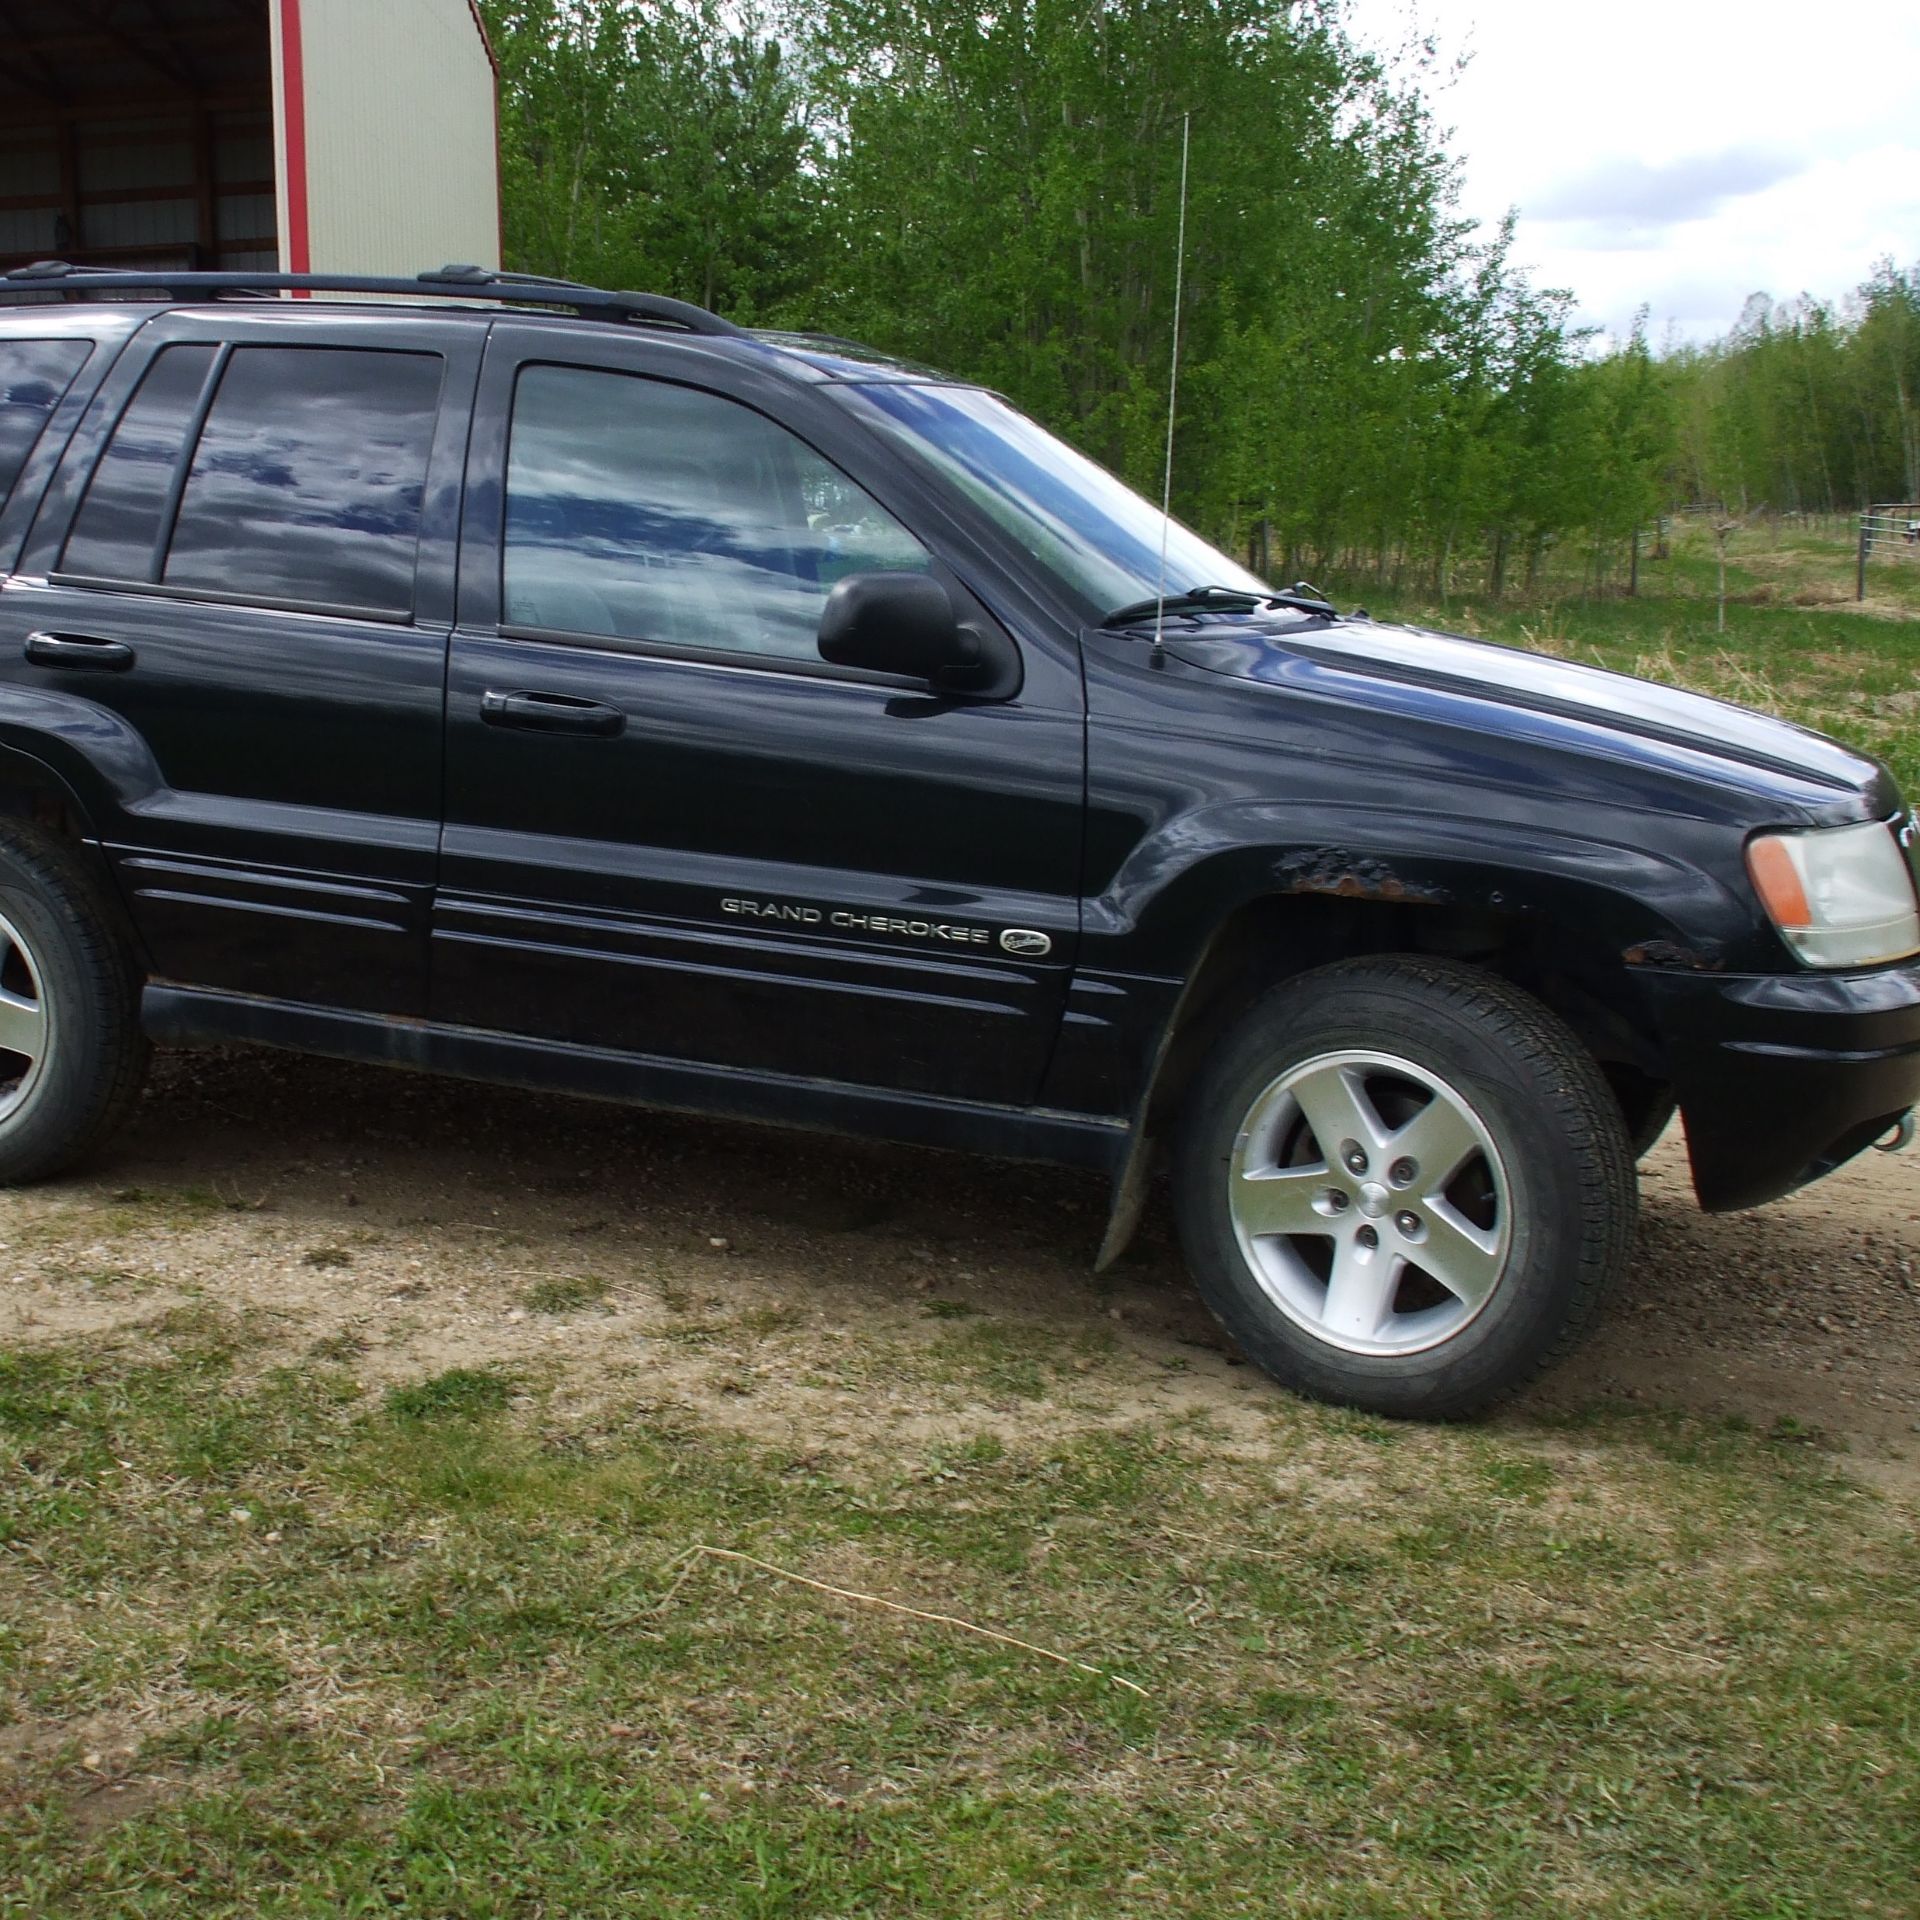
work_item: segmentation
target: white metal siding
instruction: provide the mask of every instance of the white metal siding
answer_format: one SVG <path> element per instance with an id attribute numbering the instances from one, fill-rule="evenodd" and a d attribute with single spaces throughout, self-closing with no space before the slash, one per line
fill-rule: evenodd
<path id="1" fill-rule="evenodd" d="M 299 12 L 305 117 L 310 263 L 314 271 L 409 274 L 454 261 L 499 266 L 499 227 L 494 74 L 469 0 L 302 0 Z M 280 6 L 274 5 L 275 141 L 285 154 Z M 278 170 L 282 257 L 289 247 L 285 162 Z"/>

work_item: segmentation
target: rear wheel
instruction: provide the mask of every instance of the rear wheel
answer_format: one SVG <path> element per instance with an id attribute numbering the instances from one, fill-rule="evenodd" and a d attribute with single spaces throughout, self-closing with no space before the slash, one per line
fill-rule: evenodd
<path id="1" fill-rule="evenodd" d="M 1177 1196 L 1184 1245 L 1200 1292 L 1249 1356 L 1289 1387 L 1386 1414 L 1443 1418 L 1473 1414 L 1506 1396 L 1575 1342 L 1626 1265 L 1636 1201 L 1632 1150 L 1608 1084 L 1569 1030 L 1545 1008 L 1505 982 L 1470 967 L 1408 958 L 1346 962 L 1288 982 L 1264 996 L 1220 1042 L 1188 1103 L 1178 1153 Z"/>
<path id="2" fill-rule="evenodd" d="M 91 1151 L 120 1123 L 138 1097 L 150 1051 L 138 1027 L 136 979 L 123 942 L 101 901 L 61 849 L 19 828 L 0 828 L 0 1182 L 17 1183 L 53 1174 Z"/>

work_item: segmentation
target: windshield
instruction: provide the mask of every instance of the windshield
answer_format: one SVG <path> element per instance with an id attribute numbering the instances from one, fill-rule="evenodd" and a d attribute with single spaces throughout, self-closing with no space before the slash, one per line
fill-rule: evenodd
<path id="1" fill-rule="evenodd" d="M 890 383 L 861 386 L 857 391 L 883 428 L 927 457 L 1069 589 L 1095 616 L 1159 593 L 1163 515 L 1110 473 L 989 392 L 971 388 Z M 1266 594 L 1266 584 L 1176 521 L 1167 540 L 1165 587 L 1170 596 L 1203 584 Z"/>

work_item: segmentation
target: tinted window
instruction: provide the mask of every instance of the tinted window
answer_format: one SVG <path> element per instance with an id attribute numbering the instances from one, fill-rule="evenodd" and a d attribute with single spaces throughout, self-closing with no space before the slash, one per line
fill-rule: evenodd
<path id="1" fill-rule="evenodd" d="M 172 586 L 397 614 L 410 612 L 428 457 L 436 420 L 442 365 L 438 355 L 359 349 L 242 347 L 233 352 L 194 454 L 162 578 Z"/>
<path id="2" fill-rule="evenodd" d="M 19 474 L 51 414 L 91 350 L 88 343 L 68 340 L 50 341 L 0 340 L 0 507 L 4 507 Z"/>
<path id="3" fill-rule="evenodd" d="M 921 545 L 866 493 L 790 433 L 747 407 L 711 394 L 624 374 L 558 367 L 529 367 L 518 377 L 511 430 L 504 558 L 504 618 L 509 625 L 815 660 L 819 612 L 832 585 L 847 573 L 877 569 L 924 570 L 930 562 Z"/>
<path id="4" fill-rule="evenodd" d="M 94 472 L 60 563 L 67 572 L 106 579 L 149 580 L 172 479 L 216 351 L 208 346 L 175 346 L 164 349 L 148 368 Z"/>

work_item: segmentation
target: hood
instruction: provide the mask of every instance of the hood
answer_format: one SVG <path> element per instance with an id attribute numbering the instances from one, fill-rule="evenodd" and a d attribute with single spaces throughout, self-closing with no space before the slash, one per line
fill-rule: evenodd
<path id="1" fill-rule="evenodd" d="M 1897 804 L 1890 780 L 1878 763 L 1813 730 L 1716 699 L 1597 668 L 1454 635 L 1360 619 L 1317 620 L 1280 625 L 1207 615 L 1165 635 L 1166 651 L 1194 667 L 1235 677 L 1356 697 L 1335 683 L 1356 678 L 1525 710 L 1691 750 L 1736 765 L 1866 799 L 1874 810 L 1889 811 Z"/>

